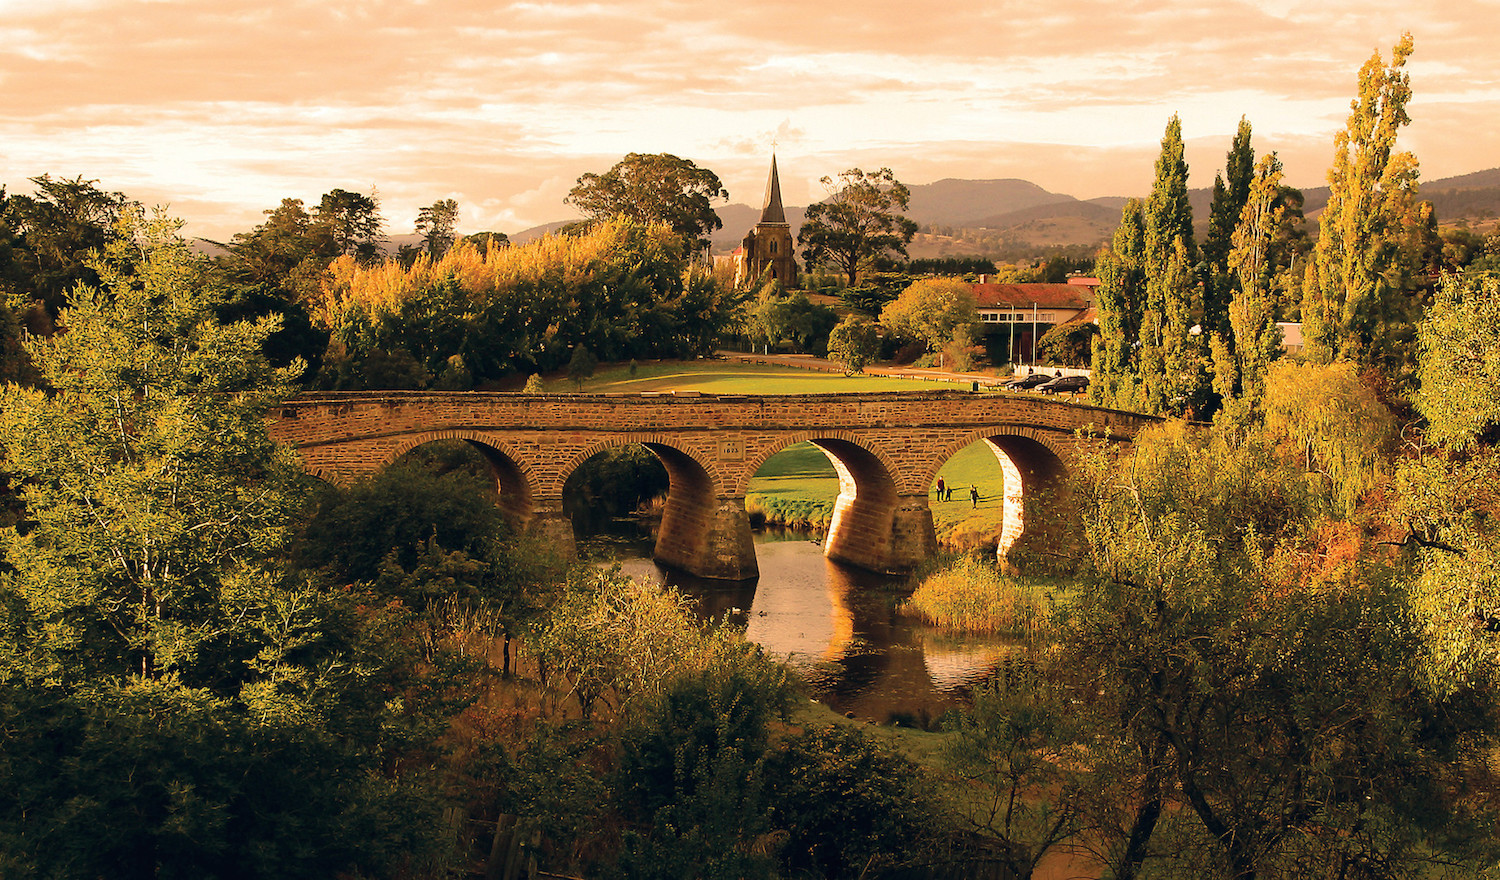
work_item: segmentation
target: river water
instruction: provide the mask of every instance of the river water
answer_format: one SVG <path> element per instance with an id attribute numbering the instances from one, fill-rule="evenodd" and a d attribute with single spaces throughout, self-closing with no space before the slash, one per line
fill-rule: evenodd
<path id="1" fill-rule="evenodd" d="M 898 722 L 925 726 L 966 699 L 973 686 L 989 677 L 1015 650 L 1014 644 L 1000 638 L 949 635 L 896 614 L 895 606 L 915 588 L 914 580 L 870 573 L 827 560 L 818 543 L 795 533 L 766 533 L 755 536 L 760 576 L 756 581 L 734 584 L 697 578 L 659 566 L 649 558 L 649 542 L 613 542 L 611 554 L 627 574 L 672 585 L 698 600 L 700 613 L 710 619 L 728 619 L 769 653 L 783 659 L 806 681 L 812 697 L 843 713 L 879 723 Z"/>

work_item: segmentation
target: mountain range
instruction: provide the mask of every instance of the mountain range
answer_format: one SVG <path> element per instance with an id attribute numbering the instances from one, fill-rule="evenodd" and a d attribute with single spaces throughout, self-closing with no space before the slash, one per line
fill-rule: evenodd
<path id="1" fill-rule="evenodd" d="M 1080 200 L 1019 179 L 971 180 L 947 179 L 912 187 L 907 215 L 923 227 L 908 249 L 913 258 L 964 255 L 980 255 L 1004 259 L 1061 247 L 1090 250 L 1108 241 L 1117 225 L 1126 197 L 1110 197 Z M 1500 168 L 1421 183 L 1419 197 L 1433 203 L 1439 223 L 1446 226 L 1466 222 L 1474 228 L 1490 228 L 1500 216 Z M 743 204 L 732 204 L 715 209 L 724 226 L 712 236 L 712 251 L 717 254 L 730 254 L 759 218 L 760 209 Z M 1189 200 L 1201 234 L 1205 231 L 1212 191 L 1207 187 L 1189 191 Z M 1329 200 L 1328 186 L 1304 190 L 1304 212 L 1313 220 Z M 510 239 L 519 244 L 562 227 L 565 220 L 517 232 Z M 806 208 L 787 206 L 786 215 L 795 232 L 803 221 Z"/>

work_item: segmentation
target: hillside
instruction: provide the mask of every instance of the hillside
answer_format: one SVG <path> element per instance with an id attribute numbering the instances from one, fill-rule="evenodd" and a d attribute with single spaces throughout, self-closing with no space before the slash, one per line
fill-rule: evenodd
<path id="1" fill-rule="evenodd" d="M 912 257 L 978 255 L 1007 259 L 1060 247 L 1093 249 L 1109 241 L 1127 197 L 1103 197 L 1085 201 L 1050 191 L 1027 181 L 1014 179 L 972 180 L 945 179 L 929 184 L 911 186 L 910 217 L 923 226 L 923 233 L 910 247 Z M 1500 214 L 1500 168 L 1421 183 L 1420 196 L 1432 202 L 1440 224 L 1490 225 Z M 725 225 L 711 237 L 713 253 L 730 254 L 758 219 L 760 209 L 741 203 L 715 209 Z M 1191 190 L 1189 196 L 1199 235 L 1205 234 L 1212 189 L 1205 187 Z M 1313 219 L 1327 203 L 1329 189 L 1324 186 L 1303 190 L 1306 213 Z M 562 227 L 564 220 L 515 233 L 511 241 L 522 243 Z M 805 207 L 785 208 L 795 236 L 805 215 Z"/>

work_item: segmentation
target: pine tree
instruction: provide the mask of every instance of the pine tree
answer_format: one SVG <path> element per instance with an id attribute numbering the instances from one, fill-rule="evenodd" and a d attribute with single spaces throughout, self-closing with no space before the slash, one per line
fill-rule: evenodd
<path id="1" fill-rule="evenodd" d="M 1309 267 L 1303 294 L 1303 333 L 1309 356 L 1322 363 L 1345 358 L 1364 366 L 1379 366 L 1390 376 L 1404 371 L 1410 356 L 1407 343 L 1413 331 L 1414 306 L 1404 288 L 1410 271 L 1402 248 L 1403 226 L 1413 214 L 1418 175 L 1416 156 L 1395 149 L 1399 129 L 1410 122 L 1405 107 L 1412 93 L 1404 65 L 1413 50 L 1412 36 L 1407 33 L 1393 49 L 1390 66 L 1386 66 L 1377 51 L 1359 71 L 1359 95 L 1352 103 L 1346 127 L 1336 135 L 1333 165 L 1329 170 L 1330 197 L 1321 219 L 1315 261 Z"/>

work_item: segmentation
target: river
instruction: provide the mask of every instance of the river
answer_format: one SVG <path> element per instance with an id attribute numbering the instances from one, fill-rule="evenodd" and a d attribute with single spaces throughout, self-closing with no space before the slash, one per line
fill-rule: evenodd
<path id="1" fill-rule="evenodd" d="M 807 683 L 812 697 L 843 713 L 879 723 L 898 722 L 925 726 L 964 701 L 973 686 L 990 676 L 1016 648 L 1003 638 L 953 636 L 897 615 L 894 609 L 916 587 L 913 579 L 872 574 L 825 559 L 819 544 L 795 533 L 762 533 L 755 536 L 760 579 L 736 584 L 702 579 L 660 567 L 649 558 L 649 542 L 613 541 L 611 554 L 627 574 L 673 585 L 697 600 L 705 618 L 728 619 L 770 654 L 784 659 Z"/>

